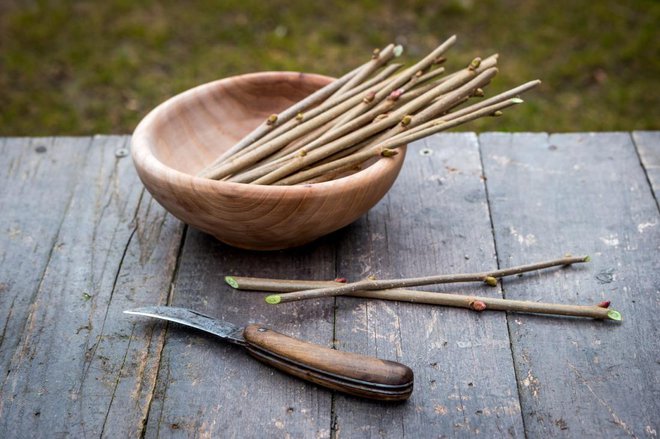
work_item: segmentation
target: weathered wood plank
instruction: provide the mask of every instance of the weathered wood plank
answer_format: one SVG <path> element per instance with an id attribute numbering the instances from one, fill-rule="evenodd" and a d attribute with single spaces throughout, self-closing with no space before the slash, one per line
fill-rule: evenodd
<path id="1" fill-rule="evenodd" d="M 287 437 L 329 437 L 331 392 L 280 373 L 254 360 L 241 347 L 170 324 L 156 393 L 149 418 L 146 437 L 213 437 L 234 438 Z M 255 322 L 265 324 L 283 333 L 327 346 L 331 345 L 333 330 L 332 299 L 328 299 L 272 306 L 264 302 L 264 294 L 232 290 L 224 281 L 224 276 L 229 274 L 265 277 L 333 279 L 335 268 L 334 247 L 331 236 L 299 249 L 267 253 L 239 250 L 220 243 L 213 238 L 195 230 L 188 231 L 172 298 L 172 305 L 190 308 L 239 325 Z"/>
<path id="2" fill-rule="evenodd" d="M 1 376 L 6 376 L 11 358 L 20 340 L 30 306 L 52 254 L 62 219 L 66 213 L 77 176 L 71 169 L 78 169 L 84 165 L 86 155 L 79 153 L 89 147 L 90 139 L 86 138 L 73 139 L 59 138 L 3 138 L 0 144 L 0 179 L 2 186 L 0 193 L 0 271 L 0 358 Z"/>
<path id="3" fill-rule="evenodd" d="M 523 428 L 506 323 L 506 314 L 496 312 L 479 314 L 461 309 L 340 297 L 337 301 L 336 334 L 338 348 L 400 361 L 410 366 L 415 372 L 415 390 L 409 402 L 400 405 L 380 404 L 339 396 L 335 398 L 335 432 L 337 437 L 425 437 L 469 436 L 479 433 L 486 437 L 523 436 Z M 402 174 L 386 198 L 364 218 L 345 230 L 339 241 L 339 275 L 354 280 L 373 274 L 378 278 L 404 277 L 443 273 L 469 272 L 496 268 L 495 252 L 476 136 L 471 133 L 438 135 L 410 146 Z M 501 297 L 499 289 L 475 284 L 461 287 L 445 286 L 437 290 Z"/>
<path id="4" fill-rule="evenodd" d="M 520 315 L 510 316 L 509 325 L 527 434 L 531 437 L 655 437 L 659 429 L 660 397 L 660 346 L 657 317 L 660 312 L 658 254 L 660 239 L 660 218 L 629 133 L 575 134 L 519 134 L 489 133 L 480 137 L 498 254 L 501 266 L 561 255 L 566 252 L 592 254 L 593 264 L 504 282 L 506 298 L 571 303 L 593 303 L 608 299 L 624 315 L 621 323 Z"/>
<path id="5" fill-rule="evenodd" d="M 660 131 L 635 131 L 632 134 L 637 150 L 639 156 L 654 194 L 656 202 L 660 209 Z"/>
<path id="6" fill-rule="evenodd" d="M 74 147 L 65 139 L 52 145 L 49 150 L 56 159 L 66 161 L 68 154 L 82 157 L 80 166 L 63 168 L 60 172 L 76 175 L 74 185 L 52 186 L 60 180 L 43 167 L 44 178 L 52 183 L 47 193 L 67 192 L 68 205 L 52 244 L 53 249 L 30 305 L 24 328 L 0 391 L 0 437 L 22 437 L 26 432 L 35 437 L 91 437 L 95 436 L 134 437 L 141 434 L 154 387 L 159 353 L 163 340 L 160 330 L 138 325 L 121 313 L 124 308 L 164 301 L 173 272 L 180 239 L 181 225 L 153 203 L 143 191 L 129 158 L 114 153 L 128 144 L 128 137 L 112 136 L 83 140 L 88 148 Z M 24 212 L 21 219 L 41 214 L 36 207 Z M 23 196 L 30 197 L 36 188 L 25 186 Z"/>

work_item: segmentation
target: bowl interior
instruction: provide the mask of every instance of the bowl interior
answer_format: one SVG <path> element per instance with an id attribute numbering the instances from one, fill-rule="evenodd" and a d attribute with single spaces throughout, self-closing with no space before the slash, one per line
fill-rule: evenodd
<path id="1" fill-rule="evenodd" d="M 171 99 L 162 105 L 152 131 L 159 133 L 151 145 L 151 151 L 155 158 L 168 167 L 187 174 L 195 174 L 213 161 L 225 150 L 229 148 L 262 122 L 271 114 L 280 112 L 329 82 L 332 78 L 313 74 L 273 72 L 250 74 L 213 82 L 194 88 Z"/>

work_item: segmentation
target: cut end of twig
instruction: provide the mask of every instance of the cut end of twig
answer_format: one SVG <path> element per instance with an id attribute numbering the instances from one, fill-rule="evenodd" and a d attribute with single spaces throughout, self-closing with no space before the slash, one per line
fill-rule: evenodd
<path id="1" fill-rule="evenodd" d="M 225 282 L 233 288 L 238 289 L 239 287 L 239 285 L 237 281 L 231 276 L 225 276 Z"/>
<path id="2" fill-rule="evenodd" d="M 615 310 L 609 310 L 607 314 L 608 318 L 612 320 L 619 321 L 623 320 L 622 319 L 621 313 Z"/>
<path id="3" fill-rule="evenodd" d="M 279 295 L 270 295 L 265 298 L 266 303 L 273 305 L 279 304 L 281 301 L 281 296 Z"/>
<path id="4" fill-rule="evenodd" d="M 603 301 L 599 303 L 596 305 L 601 308 L 609 308 L 611 301 Z"/>
<path id="5" fill-rule="evenodd" d="M 491 276 L 486 276 L 484 279 L 484 283 L 485 283 L 489 286 L 493 287 L 497 286 L 498 282 L 496 278 Z"/>
<path id="6" fill-rule="evenodd" d="M 400 122 L 403 127 L 407 127 L 412 121 L 412 117 L 411 115 L 407 115 L 402 118 L 401 122 Z"/>
<path id="7" fill-rule="evenodd" d="M 266 121 L 267 125 L 271 126 L 275 124 L 276 123 L 278 119 L 278 115 L 276 114 L 271 114 Z"/>
<path id="8" fill-rule="evenodd" d="M 403 46 L 401 45 L 396 45 L 393 50 L 394 57 L 399 57 L 403 54 L 404 50 Z"/>
<path id="9" fill-rule="evenodd" d="M 383 157 L 392 157 L 398 154 L 398 151 L 391 149 L 386 148 L 382 150 L 380 154 Z"/>

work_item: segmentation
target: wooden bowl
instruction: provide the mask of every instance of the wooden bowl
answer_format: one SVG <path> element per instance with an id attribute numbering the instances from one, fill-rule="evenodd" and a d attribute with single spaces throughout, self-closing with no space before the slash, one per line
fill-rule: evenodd
<path id="1" fill-rule="evenodd" d="M 383 197 L 395 180 L 404 161 L 405 147 L 393 158 L 379 160 L 360 172 L 332 181 L 314 184 L 289 186 L 271 186 L 234 183 L 195 177 L 197 173 L 273 113 L 279 112 L 332 80 L 326 76 L 289 72 L 265 72 L 232 77 L 204 84 L 177 95 L 155 108 L 140 123 L 132 136 L 132 156 L 140 178 L 153 197 L 171 213 L 186 223 L 212 235 L 221 241 L 236 247 L 259 250 L 274 250 L 302 245 L 349 224 L 365 213 Z"/>

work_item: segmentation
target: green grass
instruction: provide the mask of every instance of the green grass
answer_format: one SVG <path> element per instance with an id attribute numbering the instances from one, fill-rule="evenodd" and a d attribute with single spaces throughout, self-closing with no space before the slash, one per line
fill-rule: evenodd
<path id="1" fill-rule="evenodd" d="M 407 63 L 417 59 L 454 32 L 459 36 L 459 42 L 448 54 L 448 68 L 462 68 L 473 56 L 500 52 L 500 74 L 486 91 L 490 94 L 537 77 L 544 81 L 542 88 L 526 96 L 526 103 L 498 119 L 483 121 L 464 127 L 469 130 L 568 131 L 660 129 L 658 79 L 660 75 L 660 1 L 614 1 L 582 2 L 573 0 L 535 1 L 474 0 L 420 1 L 224 1 L 201 0 L 193 1 L 26 1 L 0 2 L 0 135 L 32 135 L 112 133 L 130 133 L 144 114 L 163 100 L 197 84 L 227 76 L 262 70 L 299 70 L 338 75 L 367 59 L 372 49 L 394 40 L 405 44 Z"/>

